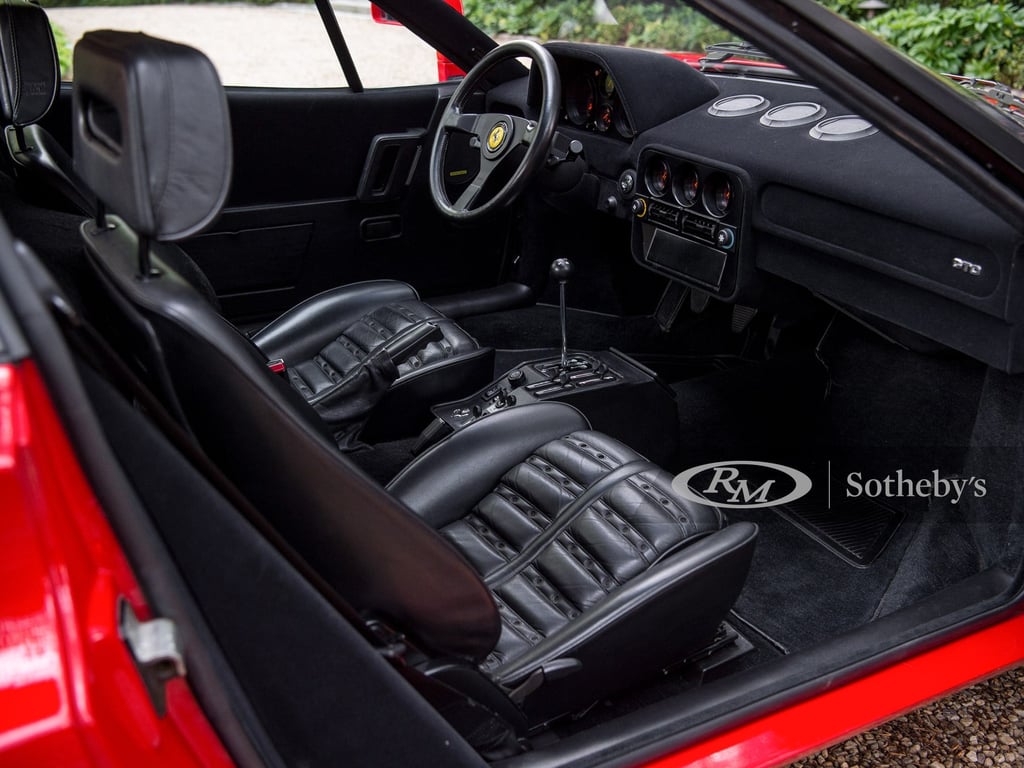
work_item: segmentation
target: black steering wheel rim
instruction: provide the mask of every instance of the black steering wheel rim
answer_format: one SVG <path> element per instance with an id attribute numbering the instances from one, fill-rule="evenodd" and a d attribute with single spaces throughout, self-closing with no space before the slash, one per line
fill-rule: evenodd
<path id="1" fill-rule="evenodd" d="M 434 139 L 430 158 L 429 177 L 431 195 L 437 208 L 448 218 L 462 222 L 480 220 L 497 209 L 507 206 L 520 194 L 547 159 L 556 130 L 561 102 L 561 86 L 557 66 L 550 52 L 539 43 L 529 40 L 515 40 L 503 44 L 492 50 L 477 63 L 457 87 L 441 117 Z M 538 119 L 534 120 L 500 113 L 465 113 L 465 104 L 477 90 L 490 70 L 499 62 L 524 56 L 529 57 L 540 76 L 542 94 Z M 480 145 L 480 170 L 454 203 L 449 200 L 445 188 L 443 162 L 452 132 L 473 134 Z M 513 147 L 527 145 L 527 150 L 509 180 L 486 201 L 475 207 L 476 199 L 493 170 L 505 160 Z"/>

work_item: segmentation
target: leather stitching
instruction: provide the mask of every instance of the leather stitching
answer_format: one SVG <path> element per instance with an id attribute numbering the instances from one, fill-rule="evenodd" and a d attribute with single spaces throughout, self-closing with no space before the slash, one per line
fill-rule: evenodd
<path id="1" fill-rule="evenodd" d="M 595 586 L 606 592 L 610 588 L 607 584 L 608 580 L 614 581 L 613 586 L 618 583 L 601 562 L 597 556 L 592 553 L 572 535 L 571 531 L 567 531 L 554 542 L 559 547 L 578 563 L 585 573 L 592 578 Z"/>
<path id="2" fill-rule="evenodd" d="M 505 600 L 499 598 L 495 594 L 495 601 L 502 619 L 502 623 L 509 628 L 509 630 L 530 644 L 538 642 L 541 638 L 540 633 L 507 604 Z M 535 634 L 528 634 L 528 631 L 533 631 Z"/>
<path id="3" fill-rule="evenodd" d="M 504 583 L 515 576 L 530 564 L 532 560 L 575 520 L 585 511 L 607 490 L 631 474 L 651 467 L 649 462 L 644 460 L 625 464 L 613 471 L 599 478 L 572 502 L 561 510 L 551 526 L 525 546 L 514 561 L 496 571 L 486 578 L 485 582 L 492 588 Z"/>

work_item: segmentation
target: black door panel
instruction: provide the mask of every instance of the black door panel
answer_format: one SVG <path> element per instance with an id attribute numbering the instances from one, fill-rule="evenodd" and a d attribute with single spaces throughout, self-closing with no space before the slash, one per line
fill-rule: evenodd
<path id="1" fill-rule="evenodd" d="M 375 136 L 428 127 L 438 101 L 438 85 L 354 92 L 345 89 L 301 89 L 227 88 L 231 116 L 236 167 L 227 207 L 355 197 L 366 159 Z"/>
<path id="2" fill-rule="evenodd" d="M 432 120 L 453 86 L 437 85 L 373 90 L 355 94 L 346 89 L 226 88 L 231 115 L 234 149 L 233 181 L 225 211 L 209 231 L 182 244 L 210 277 L 229 318 L 250 322 L 273 316 L 306 297 L 337 285 L 385 276 L 408 281 L 427 297 L 489 287 L 498 281 L 507 217 L 503 215 L 481 227 L 458 227 L 441 218 L 429 197 L 427 172 Z M 70 125 L 70 89 L 65 89 L 49 120 L 57 135 L 68 136 Z"/>

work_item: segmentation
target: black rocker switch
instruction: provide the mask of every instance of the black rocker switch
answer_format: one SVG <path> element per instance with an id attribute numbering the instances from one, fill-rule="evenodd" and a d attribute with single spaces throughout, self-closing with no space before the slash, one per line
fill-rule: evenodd
<path id="1" fill-rule="evenodd" d="M 560 380 L 566 378 L 568 374 L 567 365 L 567 339 L 566 316 L 566 284 L 574 269 L 572 262 L 566 258 L 558 258 L 552 262 L 550 269 L 550 275 L 559 282 L 560 317 L 561 329 L 561 353 L 559 371 L 557 376 Z"/>

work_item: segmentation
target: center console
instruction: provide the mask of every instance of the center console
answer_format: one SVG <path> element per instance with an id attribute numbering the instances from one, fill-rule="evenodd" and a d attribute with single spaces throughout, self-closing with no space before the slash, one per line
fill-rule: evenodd
<path id="1" fill-rule="evenodd" d="M 564 364 L 561 357 L 546 358 L 521 363 L 469 397 L 433 406 L 434 419 L 422 433 L 413 451 L 418 454 L 453 432 L 501 410 L 535 402 L 558 401 L 574 406 L 586 416 L 594 428 L 626 443 L 657 463 L 669 463 L 676 448 L 677 418 L 674 394 L 652 371 L 618 350 L 613 349 L 603 352 L 574 352 L 567 354 Z"/>
<path id="2" fill-rule="evenodd" d="M 434 419 L 421 434 L 412 451 L 419 454 L 452 433 L 492 414 L 513 407 L 545 401 L 560 401 L 577 408 L 589 421 L 592 427 L 622 441 L 656 463 L 667 465 L 674 459 L 678 440 L 678 419 L 674 393 L 651 371 L 625 354 L 613 349 L 606 352 L 569 352 L 567 344 L 566 311 L 566 285 L 574 270 L 570 259 L 558 258 L 551 264 L 550 277 L 559 283 L 561 345 L 560 356 L 521 363 L 469 397 L 431 407 Z"/>

